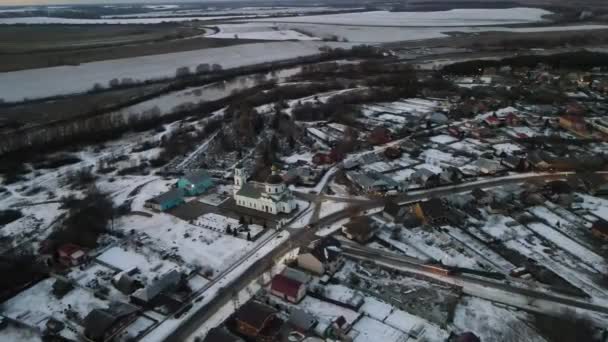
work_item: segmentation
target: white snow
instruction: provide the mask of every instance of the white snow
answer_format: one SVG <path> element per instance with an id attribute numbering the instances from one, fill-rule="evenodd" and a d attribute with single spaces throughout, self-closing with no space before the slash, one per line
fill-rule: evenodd
<path id="1" fill-rule="evenodd" d="M 248 23 L 244 24 L 238 24 L 218 25 L 219 32 L 212 34 L 206 36 L 210 38 L 245 39 L 276 40 L 320 40 L 320 38 L 307 35 L 297 31 L 263 23 Z"/>
<path id="2" fill-rule="evenodd" d="M 492 146 L 498 154 L 500 154 L 504 153 L 509 155 L 522 150 L 523 149 L 519 146 L 515 144 L 511 143 L 504 143 L 500 144 L 496 144 Z"/>
<path id="3" fill-rule="evenodd" d="M 552 13 L 548 11 L 534 8 L 512 8 L 508 9 L 456 9 L 447 11 L 425 12 L 398 12 L 378 11 L 309 16 L 302 16 L 283 18 L 256 19 L 255 21 L 327 24 L 346 25 L 411 27 L 411 26 L 434 27 L 475 26 L 523 23 L 530 23 L 542 21 L 542 16 Z"/>
<path id="4" fill-rule="evenodd" d="M 440 135 L 434 136 L 430 138 L 430 141 L 440 144 L 449 144 L 458 141 L 458 139 L 449 135 L 441 134 L 443 135 Z"/>
<path id="5" fill-rule="evenodd" d="M 474 333 L 484 341 L 501 341 L 524 342 L 546 342 L 531 326 L 519 317 L 521 316 L 526 317 L 525 313 L 512 311 L 506 308 L 497 306 L 488 301 L 472 297 L 464 297 L 456 308 L 454 315 L 454 324 L 460 333 L 470 331 Z"/>
<path id="6" fill-rule="evenodd" d="M 177 17 L 165 18 L 161 17 L 139 18 L 123 19 L 125 18 L 107 19 L 83 19 L 71 18 L 49 17 L 24 17 L 0 18 L 0 25 L 29 24 L 27 25 L 40 24 L 72 24 L 76 25 L 91 24 L 157 24 L 165 22 L 182 22 L 195 20 L 204 21 L 226 19 L 232 19 L 247 16 L 224 16 L 202 17 L 193 16 L 191 17 Z"/>

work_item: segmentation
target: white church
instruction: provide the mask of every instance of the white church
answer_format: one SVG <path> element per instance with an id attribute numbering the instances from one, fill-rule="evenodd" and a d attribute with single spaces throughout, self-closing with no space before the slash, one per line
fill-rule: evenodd
<path id="1" fill-rule="evenodd" d="M 265 182 L 260 184 L 247 182 L 247 174 L 245 170 L 237 166 L 234 172 L 234 199 L 237 205 L 264 212 L 274 214 L 283 213 L 288 214 L 296 209 L 296 202 L 292 193 L 285 184 L 276 167 L 272 167 L 272 174 L 267 178 Z"/>

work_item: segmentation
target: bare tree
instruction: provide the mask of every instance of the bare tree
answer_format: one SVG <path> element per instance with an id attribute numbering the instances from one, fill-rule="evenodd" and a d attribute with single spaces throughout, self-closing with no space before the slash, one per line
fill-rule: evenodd
<path id="1" fill-rule="evenodd" d="M 177 78 L 181 78 L 189 76 L 191 73 L 189 67 L 183 66 L 178 68 L 177 67 L 175 75 Z"/>
<path id="2" fill-rule="evenodd" d="M 115 78 L 109 81 L 109 87 L 112 88 L 118 87 L 120 84 L 120 80 L 116 78 Z"/>
<path id="3" fill-rule="evenodd" d="M 207 63 L 201 63 L 203 64 L 199 64 L 196 68 L 196 72 L 197 74 L 209 72 L 210 70 L 210 65 Z"/>

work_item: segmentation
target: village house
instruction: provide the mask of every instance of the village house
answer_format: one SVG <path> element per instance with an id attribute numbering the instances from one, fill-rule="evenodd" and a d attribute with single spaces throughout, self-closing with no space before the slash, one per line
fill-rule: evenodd
<path id="1" fill-rule="evenodd" d="M 433 198 L 426 201 L 419 202 L 414 205 L 414 212 L 417 218 L 424 224 L 437 225 L 441 225 L 449 223 L 450 211 L 440 198 Z"/>
<path id="2" fill-rule="evenodd" d="M 217 327 L 209 330 L 209 331 L 203 342 L 244 342 L 244 340 L 230 332 L 226 327 Z"/>
<path id="3" fill-rule="evenodd" d="M 494 197 L 489 193 L 479 188 L 475 188 L 471 193 L 473 196 L 477 204 L 484 206 L 488 205 L 494 201 Z"/>
<path id="4" fill-rule="evenodd" d="M 502 166 L 504 166 L 510 170 L 518 172 L 526 172 L 529 168 L 530 166 L 526 158 L 515 156 L 507 156 L 503 158 L 502 158 L 500 162 Z"/>
<path id="5" fill-rule="evenodd" d="M 283 213 L 288 214 L 296 209 L 296 201 L 291 191 L 285 184 L 283 179 L 278 173 L 278 169 L 273 166 L 272 173 L 266 180 L 264 184 L 260 185 L 247 182 L 247 174 L 244 169 L 237 167 L 234 172 L 234 199 L 237 205 L 264 212 L 275 214 Z"/>
<path id="6" fill-rule="evenodd" d="M 392 139 L 390 130 L 384 127 L 375 127 L 371 132 L 368 137 L 368 142 L 373 145 L 382 145 L 387 143 L 391 141 Z"/>
<path id="7" fill-rule="evenodd" d="M 213 186 L 214 182 L 210 175 L 204 170 L 198 170 L 200 171 L 191 172 L 187 174 L 183 177 L 178 180 L 177 184 L 177 188 L 183 190 L 185 195 L 190 196 L 197 196 L 205 192 Z"/>
<path id="8" fill-rule="evenodd" d="M 440 177 L 436 174 L 428 169 L 423 167 L 415 171 L 410 177 L 410 181 L 422 187 L 429 187 L 438 186 L 440 181 Z"/>
<path id="9" fill-rule="evenodd" d="M 498 173 L 499 172 L 504 170 L 504 168 L 501 164 L 501 162 L 491 159 L 484 158 L 480 158 L 472 164 L 478 168 L 480 174 L 483 175 L 494 175 Z"/>
<path id="10" fill-rule="evenodd" d="M 608 222 L 604 220 L 601 219 L 593 223 L 591 230 L 592 233 L 596 238 L 608 241 Z"/>
<path id="11" fill-rule="evenodd" d="M 367 216 L 360 216 L 352 219 L 347 223 L 342 226 L 342 233 L 349 239 L 358 242 L 362 244 L 367 242 L 374 236 L 375 232 L 375 224 L 371 218 Z"/>
<path id="12" fill-rule="evenodd" d="M 377 192 L 382 192 L 394 190 L 399 190 L 399 184 L 391 178 L 383 174 L 376 171 L 367 171 L 365 172 L 347 172 L 346 174 L 347 178 L 354 184 L 363 190 L 370 193 Z"/>
<path id="13" fill-rule="evenodd" d="M 312 156 L 312 162 L 317 165 L 322 165 L 331 164 L 335 163 L 332 157 L 329 153 L 323 153 L 319 152 Z"/>
<path id="14" fill-rule="evenodd" d="M 275 310 L 270 306 L 254 301 L 250 301 L 245 304 L 235 313 L 234 317 L 236 325 L 236 329 L 238 333 L 257 342 L 273 342 L 277 341 L 278 335 L 283 324 L 283 322 L 277 315 Z"/>
<path id="15" fill-rule="evenodd" d="M 318 181 L 321 176 L 321 170 L 317 169 L 313 169 L 309 167 L 302 166 L 290 169 L 283 177 L 286 183 L 293 184 L 299 184 L 305 186 L 312 186 L 316 185 Z"/>
<path id="16" fill-rule="evenodd" d="M 399 221 L 401 218 L 405 216 L 409 209 L 405 206 L 400 206 L 396 203 L 393 201 L 388 201 L 385 205 L 382 215 L 384 218 L 390 221 L 395 222 Z"/>
<path id="17" fill-rule="evenodd" d="M 69 267 L 79 265 L 87 260 L 87 255 L 84 249 L 77 245 L 69 243 L 67 243 L 58 248 L 57 253 L 58 253 L 59 261 L 63 266 Z"/>
<path id="18" fill-rule="evenodd" d="M 180 205 L 185 203 L 184 198 L 184 190 L 180 189 L 174 188 L 160 195 L 146 201 L 145 206 L 149 208 L 160 212 L 168 210 L 176 207 Z"/>
<path id="19" fill-rule="evenodd" d="M 572 115 L 562 115 L 559 119 L 559 126 L 564 129 L 572 132 L 578 135 L 584 136 L 588 136 L 590 133 L 588 129 L 587 124 L 585 120 L 582 116 Z"/>
<path id="20" fill-rule="evenodd" d="M 84 330 L 84 336 L 87 341 L 96 342 L 101 342 L 112 341 L 115 336 L 125 327 L 135 320 L 139 311 L 135 306 L 124 303 L 116 302 L 112 302 L 107 309 L 94 309 L 85 317 L 83 322 Z"/>
<path id="21" fill-rule="evenodd" d="M 174 268 L 161 276 L 157 279 L 152 281 L 147 286 L 136 291 L 130 296 L 131 302 L 142 307 L 152 308 L 164 305 L 174 306 L 178 307 L 181 303 L 177 302 L 171 295 L 179 290 L 186 285 L 185 276 Z"/>
<path id="22" fill-rule="evenodd" d="M 270 290 L 271 294 L 283 299 L 292 303 L 296 303 L 300 302 L 302 298 L 306 295 L 306 284 L 296 280 L 292 278 L 287 277 L 282 274 L 278 274 L 273 277 L 271 283 Z"/>
<path id="23" fill-rule="evenodd" d="M 478 336 L 471 332 L 466 332 L 461 334 L 457 334 L 451 333 L 448 339 L 448 342 L 481 342 L 481 340 Z"/>
<path id="24" fill-rule="evenodd" d="M 313 329 L 318 323 L 317 319 L 312 315 L 303 310 L 295 308 L 291 312 L 287 323 L 288 323 L 292 329 L 301 333 L 305 334 L 313 330 Z"/>
<path id="25" fill-rule="evenodd" d="M 318 241 L 317 241 L 311 249 L 298 255 L 297 262 L 298 267 L 302 269 L 318 275 L 329 274 L 333 274 L 343 266 L 344 260 L 340 248 L 340 244 L 334 237 L 327 237 Z"/>

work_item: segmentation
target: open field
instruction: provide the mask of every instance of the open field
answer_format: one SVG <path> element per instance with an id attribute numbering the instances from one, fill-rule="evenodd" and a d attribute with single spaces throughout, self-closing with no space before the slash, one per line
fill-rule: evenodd
<path id="1" fill-rule="evenodd" d="M 112 25 L 94 25 L 90 26 L 46 25 L 36 27 L 28 26 L 11 26 L 3 27 L 0 31 L 0 54 L 9 53 L 32 52 L 43 50 L 55 50 L 87 48 L 101 46 L 173 39 L 186 37 L 202 33 L 205 30 L 174 24 L 165 24 L 161 25 L 128 25 L 124 26 Z"/>
<path id="2" fill-rule="evenodd" d="M 543 17 L 552 13 L 541 9 L 529 8 L 511 8 L 509 9 L 462 9 L 432 12 L 397 12 L 379 11 L 313 16 L 303 16 L 283 18 L 256 19 L 255 21 L 285 22 L 300 23 L 329 24 L 342 25 L 413 27 L 447 27 L 501 25 L 541 22 Z"/>
<path id="3" fill-rule="evenodd" d="M 205 34 L 205 27 L 187 27 L 177 24 L 162 24 L 160 25 L 93 25 L 84 27 L 79 25 L 73 26 L 64 25 L 34 26 L 8 26 L 0 30 L 0 72 L 66 65 L 74 65 L 103 60 L 116 59 L 220 47 L 236 45 L 253 41 L 236 39 L 224 40 L 210 39 L 194 36 Z"/>

